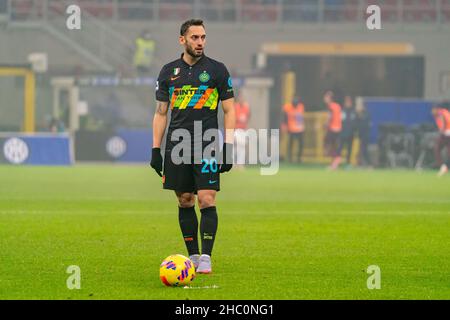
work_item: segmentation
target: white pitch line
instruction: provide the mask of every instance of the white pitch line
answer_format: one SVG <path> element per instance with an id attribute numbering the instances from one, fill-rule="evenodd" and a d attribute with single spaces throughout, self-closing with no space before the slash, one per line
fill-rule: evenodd
<path id="1" fill-rule="evenodd" d="M 184 289 L 219 289 L 219 286 L 215 285 L 213 285 L 211 286 L 196 287 L 190 286 L 186 286 L 182 288 Z"/>

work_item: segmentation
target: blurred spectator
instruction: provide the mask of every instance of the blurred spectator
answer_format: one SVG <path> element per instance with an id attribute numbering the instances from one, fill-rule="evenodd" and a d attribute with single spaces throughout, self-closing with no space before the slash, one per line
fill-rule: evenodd
<path id="1" fill-rule="evenodd" d="M 327 91 L 324 95 L 324 101 L 329 111 L 329 118 L 327 126 L 327 132 L 325 138 L 325 149 L 328 156 L 332 157 L 332 162 L 329 169 L 333 170 L 337 169 L 340 163 L 341 159 L 338 149 L 340 142 L 340 135 L 342 128 L 342 112 L 341 107 L 335 100 L 333 91 Z"/>
<path id="2" fill-rule="evenodd" d="M 332 63 L 327 56 L 320 59 L 322 60 L 321 64 L 322 64 L 321 68 L 320 81 L 320 87 L 322 92 L 331 91 L 333 94 L 333 100 L 339 104 L 343 103 L 344 91 L 342 87 L 342 81 L 339 80 L 338 72 L 331 72 L 332 66 L 327 64 Z"/>
<path id="3" fill-rule="evenodd" d="M 137 36 L 135 43 L 134 66 L 139 72 L 144 73 L 149 73 L 153 64 L 155 51 L 156 47 L 155 42 L 152 38 L 151 34 L 148 30 L 144 30 L 138 38 Z"/>
<path id="4" fill-rule="evenodd" d="M 440 133 L 435 145 L 435 157 L 437 164 L 440 169 L 438 175 L 441 176 L 448 172 L 448 168 L 450 165 L 450 112 L 446 109 L 435 104 L 432 109 L 432 113 L 435 119 L 435 121 Z M 441 152 L 443 148 L 447 148 L 447 160 L 445 164 L 442 158 Z"/>
<path id="5" fill-rule="evenodd" d="M 63 121 L 54 117 L 52 117 L 49 124 L 49 128 L 50 132 L 54 133 L 58 133 L 65 132 L 65 127 Z"/>
<path id="6" fill-rule="evenodd" d="M 240 130 L 235 130 L 236 152 L 236 162 L 238 168 L 242 168 L 245 163 L 246 149 L 246 136 L 245 132 L 248 128 L 248 124 L 250 119 L 250 108 L 248 103 L 246 102 L 242 93 L 239 94 L 235 103 L 235 111 L 236 121 L 235 128 Z"/>
<path id="7" fill-rule="evenodd" d="M 347 166 L 351 166 L 351 159 L 355 127 L 356 114 L 353 105 L 353 101 L 351 96 L 345 96 L 344 101 L 344 109 L 342 113 L 342 129 L 340 143 L 338 153 L 339 155 L 345 147 L 346 153 L 346 162 Z"/>
<path id="8" fill-rule="evenodd" d="M 358 136 L 360 143 L 359 164 L 363 166 L 371 166 L 370 158 L 368 153 L 368 149 L 370 134 L 370 118 L 368 113 L 363 103 L 357 105 L 355 110 L 356 114 L 355 125 L 355 130 Z"/>
<path id="9" fill-rule="evenodd" d="M 235 21 L 236 17 L 240 14 L 244 20 L 260 22 L 276 22 L 279 18 L 284 22 L 317 22 L 321 16 L 325 21 L 333 23 L 341 21 L 356 22 L 358 18 L 358 0 L 325 0 L 321 1 L 313 0 L 240 0 L 233 1 L 224 0 L 81 0 L 82 10 L 100 18 L 112 18 L 116 9 L 119 19 L 132 20 L 150 20 L 154 18 L 156 12 L 160 20 L 184 20 L 193 15 L 194 11 L 194 3 L 198 4 L 198 14 L 209 20 L 220 21 Z M 402 12 L 398 8 L 398 0 L 381 0 L 383 7 L 383 20 L 390 22 L 397 22 L 400 16 L 405 21 L 410 23 L 425 22 L 437 22 L 439 16 L 444 23 L 450 20 L 449 0 L 442 0 L 440 14 L 437 10 L 438 0 L 404 0 Z M 12 4 L 12 18 L 23 20 L 39 13 L 43 5 L 44 0 L 14 0 Z M 6 12 L 8 0 L 0 0 L 0 15 Z M 49 3 L 54 7 L 59 1 L 54 0 Z M 277 15 L 281 8 L 281 16 Z M 321 9 L 323 14 L 318 14 Z"/>
<path id="10" fill-rule="evenodd" d="M 305 127 L 304 124 L 304 105 L 298 96 L 293 98 L 292 103 L 288 103 L 283 106 L 284 116 L 284 120 L 282 126 L 282 131 L 287 131 L 289 136 L 289 140 L 287 156 L 287 161 L 297 162 L 301 163 L 302 159 L 303 148 L 304 140 L 303 135 Z M 293 155 L 294 143 L 297 143 L 297 154 L 294 158 Z"/>

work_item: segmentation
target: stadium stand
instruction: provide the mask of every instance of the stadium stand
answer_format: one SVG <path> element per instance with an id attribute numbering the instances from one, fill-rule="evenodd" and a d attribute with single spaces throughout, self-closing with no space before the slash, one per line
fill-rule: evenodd
<path id="1" fill-rule="evenodd" d="M 269 22 L 273 23 L 288 22 L 302 23 L 318 22 L 335 23 L 339 22 L 350 23 L 359 21 L 367 16 L 362 8 L 373 4 L 382 7 L 382 21 L 393 23 L 450 23 L 450 0 L 325 0 L 321 1 L 311 0 L 237 0 L 233 1 L 215 0 L 211 1 L 203 0 L 108 0 L 79 0 L 74 2 L 79 5 L 81 9 L 98 18 L 116 20 L 158 20 L 165 21 L 182 20 L 192 16 L 203 16 L 209 21 L 236 21 L 264 23 Z M 43 17 L 49 14 L 62 14 L 64 9 L 64 1 L 50 0 L 11 0 L 11 20 L 24 20 Z"/>

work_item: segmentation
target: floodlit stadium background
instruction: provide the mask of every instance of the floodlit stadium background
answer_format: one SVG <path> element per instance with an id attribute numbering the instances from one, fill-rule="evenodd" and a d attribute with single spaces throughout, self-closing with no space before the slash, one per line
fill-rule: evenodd
<path id="1" fill-rule="evenodd" d="M 448 280 L 441 277 L 448 272 L 448 177 L 437 179 L 433 149 L 437 131 L 431 112 L 432 105 L 449 106 L 450 96 L 450 0 L 88 0 L 0 0 L 0 168 L 2 184 L 0 211 L 3 279 L 0 298 L 66 298 L 65 267 L 83 260 L 86 275 L 93 271 L 101 285 L 88 289 L 103 298 L 180 298 L 176 293 L 160 290 L 156 269 L 160 260 L 174 251 L 184 251 L 174 213 L 175 196 L 160 189 L 160 180 L 148 165 L 151 153 L 155 81 L 161 67 L 181 55 L 178 39 L 180 24 L 190 18 L 204 18 L 207 35 L 206 55 L 225 63 L 231 74 L 236 95 L 241 93 L 251 108 L 250 129 L 279 129 L 283 120 L 283 105 L 299 94 L 305 105 L 305 146 L 303 163 L 287 163 L 288 140 L 286 133 L 280 132 L 280 170 L 277 176 L 262 178 L 254 168 L 225 175 L 218 199 L 223 236 L 217 245 L 219 272 L 213 283 L 199 279 L 199 285 L 218 285 L 224 288 L 215 295 L 199 291 L 195 298 L 449 298 Z M 336 175 L 325 170 L 331 159 L 323 153 L 327 110 L 322 98 L 325 90 L 333 90 L 340 104 L 347 94 L 368 110 L 371 119 L 369 152 L 370 164 L 360 168 L 358 136 L 353 143 L 352 168 L 343 166 Z M 382 261 L 399 287 L 371 296 L 366 292 L 364 268 Z M 156 46 L 149 70 L 137 70 L 134 59 L 136 40 L 146 30 Z M 250 255 L 256 268 L 270 273 L 264 288 L 258 288 L 255 271 L 244 271 L 255 287 L 240 287 L 242 282 L 231 274 Z M 297 280 L 280 269 L 278 255 L 292 260 L 297 257 L 279 251 L 283 247 L 290 253 L 302 248 L 297 262 L 303 276 Z M 368 30 L 366 7 L 374 4 L 381 7 L 381 30 Z M 74 3 L 81 8 L 81 29 L 69 30 L 67 8 Z M 100 274 L 102 263 L 114 265 L 109 278 Z M 362 290 L 348 269 L 362 274 Z M 227 247 L 225 235 L 235 234 L 234 244 Z M 267 271 L 263 265 L 267 255 L 274 258 Z M 266 252 L 255 256 L 261 242 Z M 85 291 L 74 298 L 91 298 Z M 370 243 L 377 245 L 370 257 Z M 345 268 L 339 252 L 347 257 Z M 236 250 L 247 242 L 244 253 Z M 162 234 L 148 232 L 159 227 Z M 339 279 L 348 282 L 340 288 Z M 36 266 L 29 270 L 25 263 Z"/>
<path id="2" fill-rule="evenodd" d="M 327 90 L 333 90 L 341 103 L 344 96 L 349 95 L 368 108 L 372 118 L 370 154 L 374 166 L 415 166 L 425 145 L 425 132 L 433 130 L 433 120 L 429 112 L 431 105 L 450 98 L 449 44 L 450 4 L 449 0 L 409 1 L 275 1 L 193 1 L 86 1 L 2 0 L 0 8 L 1 37 L 0 60 L 1 80 L 0 132 L 48 132 L 52 128 L 70 134 L 73 160 L 147 162 L 154 97 L 155 78 L 162 65 L 178 57 L 181 50 L 177 41 L 180 23 L 192 17 L 202 17 L 205 21 L 208 33 L 207 54 L 225 63 L 231 71 L 237 93 L 242 92 L 252 111 L 251 128 L 279 128 L 282 120 L 282 105 L 298 93 L 304 102 L 306 110 L 306 137 L 305 162 L 323 162 L 323 124 L 326 120 L 322 95 Z M 148 72 L 138 72 L 134 64 L 135 41 L 146 29 L 155 44 L 154 57 Z M 120 149 L 114 154 L 90 150 L 102 148 L 116 134 L 143 152 L 131 151 L 123 155 Z M 366 24 L 368 5 L 377 4 L 381 7 L 382 30 L 369 30 Z M 66 10 L 70 4 L 78 4 L 81 9 L 81 30 L 69 30 L 66 25 L 69 15 Z M 389 150 L 406 153 L 400 162 L 386 160 Z M 391 131 L 399 135 L 398 147 L 382 139 Z M 286 138 L 281 134 L 281 158 L 286 151 Z M 418 165 L 430 166 L 433 159 L 427 158 Z M 24 71 L 28 73 L 34 85 L 25 80 Z M 358 143 L 356 139 L 354 163 L 357 161 Z"/>

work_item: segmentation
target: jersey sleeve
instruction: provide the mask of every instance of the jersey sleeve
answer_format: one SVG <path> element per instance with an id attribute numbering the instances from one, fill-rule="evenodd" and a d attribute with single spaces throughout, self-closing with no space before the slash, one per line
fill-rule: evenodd
<path id="1" fill-rule="evenodd" d="M 168 81 L 166 73 L 166 67 L 163 67 L 160 72 L 160 73 L 156 82 L 155 93 L 156 99 L 157 101 L 168 102 L 169 100 L 169 94 Z"/>
<path id="2" fill-rule="evenodd" d="M 232 84 L 232 80 L 230 75 L 225 65 L 221 63 L 218 69 L 218 78 L 217 89 L 219 94 L 219 98 L 221 101 L 229 99 L 234 97 L 234 93 Z"/>

